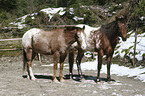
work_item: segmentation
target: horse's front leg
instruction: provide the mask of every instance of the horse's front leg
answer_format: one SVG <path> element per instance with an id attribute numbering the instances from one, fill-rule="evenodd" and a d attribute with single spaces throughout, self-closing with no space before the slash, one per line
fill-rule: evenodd
<path id="1" fill-rule="evenodd" d="M 60 82 L 64 82 L 65 80 L 63 78 L 63 69 L 64 61 L 67 55 L 68 54 L 64 53 L 60 55 L 60 71 L 59 75 L 60 79 Z"/>
<path id="2" fill-rule="evenodd" d="M 97 82 L 100 82 L 100 71 L 102 67 L 102 63 L 103 55 L 103 50 L 100 50 L 98 53 L 98 71 L 97 78 Z"/>
<path id="3" fill-rule="evenodd" d="M 111 64 L 111 60 L 112 56 L 108 56 L 110 57 L 107 57 L 107 80 L 110 81 L 111 81 L 110 70 Z"/>
<path id="4" fill-rule="evenodd" d="M 53 68 L 54 72 L 53 76 L 53 80 L 54 82 L 58 82 L 58 81 L 56 77 L 57 66 L 58 60 L 59 55 L 58 52 L 55 52 L 53 56 L 54 67 Z"/>

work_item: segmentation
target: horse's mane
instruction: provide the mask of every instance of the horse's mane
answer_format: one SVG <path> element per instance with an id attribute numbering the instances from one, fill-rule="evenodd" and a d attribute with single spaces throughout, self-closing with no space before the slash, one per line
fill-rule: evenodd
<path id="1" fill-rule="evenodd" d="M 78 35 L 76 35 L 77 31 L 77 27 L 67 26 L 66 28 L 65 26 L 64 33 L 65 38 L 67 41 L 65 42 L 73 43 L 71 42 L 75 42 L 76 38 L 73 38 Z"/>
<path id="2" fill-rule="evenodd" d="M 118 29 L 117 21 L 114 21 L 110 23 L 105 25 L 102 25 L 101 28 L 102 33 L 104 33 L 110 40 L 115 33 L 116 35 L 116 33 Z"/>

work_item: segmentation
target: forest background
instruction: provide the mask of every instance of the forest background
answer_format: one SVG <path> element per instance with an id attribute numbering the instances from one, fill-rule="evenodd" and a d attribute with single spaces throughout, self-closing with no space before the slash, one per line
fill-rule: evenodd
<path id="1" fill-rule="evenodd" d="M 66 17 L 57 16 L 57 14 L 51 22 L 48 22 L 48 16 L 43 16 L 47 14 L 42 14 L 40 13 L 41 18 L 39 18 L 39 19 L 36 25 L 40 24 L 40 23 L 44 25 L 52 25 L 53 22 L 57 22 L 57 20 L 61 20 L 61 24 L 60 22 L 57 23 L 62 25 L 65 24 L 74 24 L 81 23 L 90 25 L 94 26 L 96 25 L 105 24 L 112 21 L 115 16 L 117 16 L 126 15 L 128 18 L 128 28 L 132 30 L 133 28 L 134 30 L 137 25 L 142 29 L 140 30 L 144 30 L 144 22 L 143 22 L 145 19 L 141 20 L 140 18 L 142 17 L 145 18 L 145 1 L 143 0 L 0 0 L 0 28 L 4 28 L 6 26 L 10 26 L 9 24 L 18 18 L 23 16 L 27 14 L 35 13 L 41 10 L 42 9 L 51 7 L 52 8 L 62 7 L 66 7 L 66 10 L 70 8 L 73 8 L 74 10 L 74 15 L 80 17 L 84 16 L 84 20 L 80 22 L 75 22 L 71 20 L 70 21 L 71 17 L 68 13 Z M 25 22 L 30 24 L 29 25 L 35 24 L 28 20 Z M 105 10 L 105 9 L 108 10 L 106 15 L 106 11 L 101 11 L 102 9 Z M 107 15 L 110 13 L 112 15 Z M 82 7 L 82 6 L 86 6 L 87 7 Z M 112 12 L 115 12 L 113 15 Z M 122 5 L 119 6 L 119 4 L 120 4 Z M 118 6 L 115 5 L 117 5 L 118 3 Z M 85 16 L 83 15 L 86 14 Z"/>

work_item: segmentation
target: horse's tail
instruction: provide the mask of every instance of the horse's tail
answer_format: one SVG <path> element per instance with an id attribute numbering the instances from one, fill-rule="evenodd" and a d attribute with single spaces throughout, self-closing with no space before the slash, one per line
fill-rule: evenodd
<path id="1" fill-rule="evenodd" d="M 26 53 L 24 49 L 23 50 L 23 72 L 25 72 L 26 66 L 26 59 L 27 61 L 26 57 Z"/>

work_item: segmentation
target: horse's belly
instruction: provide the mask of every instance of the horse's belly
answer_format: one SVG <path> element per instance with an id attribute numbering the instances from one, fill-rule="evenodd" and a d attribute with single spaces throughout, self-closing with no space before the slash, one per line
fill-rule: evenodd
<path id="1" fill-rule="evenodd" d="M 35 43 L 37 44 L 33 44 L 33 48 L 34 52 L 44 54 L 49 54 L 47 55 L 51 54 L 50 55 L 53 53 L 51 49 L 52 48 L 49 48 L 47 44 L 39 43 L 40 44 Z"/>

